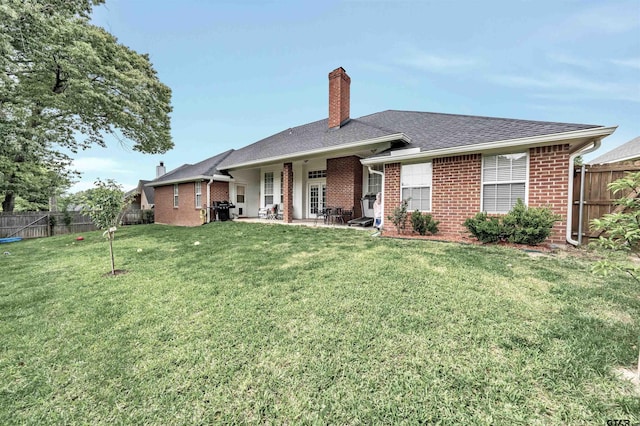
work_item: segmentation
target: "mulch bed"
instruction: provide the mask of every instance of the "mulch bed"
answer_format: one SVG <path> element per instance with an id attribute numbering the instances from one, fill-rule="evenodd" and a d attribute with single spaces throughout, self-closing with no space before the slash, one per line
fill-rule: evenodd
<path id="1" fill-rule="evenodd" d="M 394 229 L 384 229 L 381 236 L 387 238 L 413 239 L 420 240 L 425 240 L 456 243 L 463 244 L 484 245 L 489 246 L 494 245 L 514 248 L 527 251 L 550 253 L 564 247 L 549 243 L 545 243 L 535 246 L 503 242 L 486 244 L 482 243 L 473 237 L 468 236 L 463 233 L 458 234 L 452 233 L 432 235 L 420 235 L 410 230 L 406 230 L 400 234 Z"/>

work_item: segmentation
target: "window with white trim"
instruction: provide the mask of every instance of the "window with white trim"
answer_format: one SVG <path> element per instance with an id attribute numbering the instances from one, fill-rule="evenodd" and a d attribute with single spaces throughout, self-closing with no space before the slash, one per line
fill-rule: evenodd
<path id="1" fill-rule="evenodd" d="M 327 174 L 327 171 L 325 170 L 316 170 L 312 171 L 309 171 L 308 174 L 308 179 L 315 179 L 322 178 L 326 178 Z"/>
<path id="2" fill-rule="evenodd" d="M 274 172 L 264 172 L 264 205 L 273 204 L 274 200 Z"/>
<path id="3" fill-rule="evenodd" d="M 281 204 L 284 203 L 284 172 L 281 172 L 280 175 L 280 202 Z"/>
<path id="4" fill-rule="evenodd" d="M 196 182 L 195 183 L 195 207 L 197 208 L 201 208 L 202 206 L 202 188 L 201 183 L 203 182 L 198 181 Z"/>
<path id="5" fill-rule="evenodd" d="M 425 163 L 402 165 L 401 172 L 401 196 L 402 200 L 407 200 L 408 204 L 408 211 L 431 211 L 431 197 L 432 175 L 432 162 Z"/>
<path id="6" fill-rule="evenodd" d="M 173 206 L 174 208 L 178 208 L 179 204 L 178 191 L 178 184 L 174 184 L 173 187 Z"/>
<path id="7" fill-rule="evenodd" d="M 236 188 L 236 203 L 239 204 L 244 204 L 245 202 L 245 186 L 243 185 L 237 185 Z"/>
<path id="8" fill-rule="evenodd" d="M 367 187 L 367 194 L 377 194 L 382 192 L 382 175 L 375 173 L 368 172 Z M 373 165 L 370 169 L 377 171 L 382 172 L 382 165 Z"/>
<path id="9" fill-rule="evenodd" d="M 482 211 L 490 213 L 507 213 L 515 204 L 518 198 L 526 202 L 526 191 L 527 169 L 528 157 L 526 153 L 517 153 L 513 154 L 493 155 L 483 157 L 482 175 Z"/>

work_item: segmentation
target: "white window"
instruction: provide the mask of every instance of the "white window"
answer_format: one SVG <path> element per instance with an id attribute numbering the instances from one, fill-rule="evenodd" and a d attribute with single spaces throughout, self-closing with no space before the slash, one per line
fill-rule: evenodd
<path id="1" fill-rule="evenodd" d="M 173 204 L 174 208 L 178 208 L 179 203 L 178 194 L 178 184 L 174 184 L 173 187 Z"/>
<path id="2" fill-rule="evenodd" d="M 515 204 L 518 198 L 526 202 L 526 191 L 527 169 L 528 158 L 526 153 L 518 153 L 514 154 L 483 156 L 482 181 L 482 211 L 490 213 L 507 213 Z"/>
<path id="3" fill-rule="evenodd" d="M 195 207 L 197 208 L 201 208 L 202 206 L 202 192 L 201 183 L 202 182 L 199 181 L 195 182 Z"/>
<path id="4" fill-rule="evenodd" d="M 236 188 L 236 203 L 239 204 L 244 204 L 245 202 L 245 186 L 238 185 Z"/>
<path id="5" fill-rule="evenodd" d="M 283 204 L 284 202 L 284 172 L 281 172 L 280 175 L 280 203 Z"/>
<path id="6" fill-rule="evenodd" d="M 367 194 L 376 194 L 382 191 L 382 175 L 375 173 L 368 172 L 367 189 Z M 382 172 L 382 165 L 375 165 L 370 167 L 371 169 Z"/>
<path id="7" fill-rule="evenodd" d="M 322 178 L 326 178 L 327 174 L 326 170 L 316 170 L 314 171 L 309 171 L 308 174 L 308 179 L 315 179 Z"/>
<path id="8" fill-rule="evenodd" d="M 265 172 L 264 175 L 264 202 L 265 206 L 271 204 L 273 204 L 274 200 L 274 172 Z"/>
<path id="9" fill-rule="evenodd" d="M 401 169 L 401 194 L 402 200 L 408 200 L 408 211 L 431 211 L 431 197 L 432 175 L 432 162 L 426 163 L 403 165 Z"/>

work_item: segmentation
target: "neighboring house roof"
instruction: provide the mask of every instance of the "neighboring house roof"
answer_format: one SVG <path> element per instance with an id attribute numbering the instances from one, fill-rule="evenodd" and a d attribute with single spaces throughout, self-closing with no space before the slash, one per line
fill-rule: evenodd
<path id="1" fill-rule="evenodd" d="M 625 143 L 620 146 L 609 151 L 590 161 L 589 164 L 605 164 L 637 159 L 640 158 L 640 136 Z"/>
<path id="2" fill-rule="evenodd" d="M 125 198 L 136 195 L 141 194 L 143 191 L 144 193 L 148 204 L 154 204 L 154 194 L 155 192 L 153 188 L 144 186 L 152 181 L 146 180 L 140 180 L 137 187 L 125 193 Z"/>
<path id="3" fill-rule="evenodd" d="M 128 198 L 135 195 L 139 194 L 138 187 L 137 187 L 125 192 L 124 197 L 124 198 Z"/>
<path id="4" fill-rule="evenodd" d="M 147 183 L 146 186 L 153 187 L 183 182 L 215 178 L 217 179 L 226 180 L 230 178 L 229 174 L 219 168 L 219 164 L 230 154 L 234 151 L 232 149 L 194 164 L 185 164 Z"/>
<path id="5" fill-rule="evenodd" d="M 153 205 L 154 203 L 154 196 L 155 192 L 154 188 L 146 186 L 147 184 L 151 182 L 152 181 L 146 180 L 140 180 L 138 187 L 144 194 L 148 204 Z"/>
<path id="6" fill-rule="evenodd" d="M 219 165 L 222 169 L 238 167 L 272 160 L 279 160 L 283 157 L 327 151 L 361 143 L 373 143 L 378 141 L 399 142 L 392 150 L 414 148 L 413 151 L 424 152 L 458 148 L 495 142 L 559 134 L 585 130 L 604 128 L 599 125 L 550 122 L 423 112 L 388 110 L 350 120 L 340 128 L 328 129 L 328 119 L 318 121 L 288 129 L 233 152 Z M 389 156 L 390 151 L 375 154 L 374 158 Z"/>

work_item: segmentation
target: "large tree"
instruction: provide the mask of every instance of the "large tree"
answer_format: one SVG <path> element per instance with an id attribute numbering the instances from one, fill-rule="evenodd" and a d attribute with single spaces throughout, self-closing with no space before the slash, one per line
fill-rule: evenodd
<path id="1" fill-rule="evenodd" d="M 147 55 L 140 54 L 119 43 L 116 38 L 101 28 L 90 23 L 92 8 L 105 0 L 0 0 L 0 194 L 3 210 L 12 211 L 16 194 L 26 197 L 33 188 L 32 183 L 40 181 L 53 173 L 62 183 L 69 179 L 68 170 L 71 160 L 67 152 L 74 153 L 93 145 L 106 146 L 105 139 L 109 134 L 138 152 L 162 154 L 173 147 L 170 134 L 171 90 L 160 82 Z"/>

